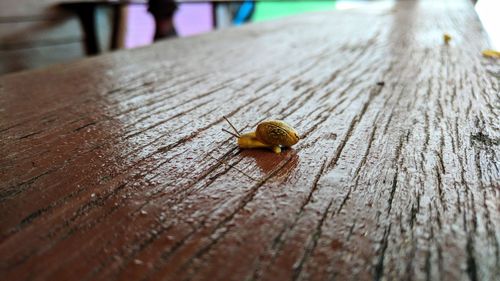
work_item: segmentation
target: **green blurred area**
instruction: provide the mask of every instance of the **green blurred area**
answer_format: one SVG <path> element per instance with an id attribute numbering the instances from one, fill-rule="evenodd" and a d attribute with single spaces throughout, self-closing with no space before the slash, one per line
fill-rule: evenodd
<path id="1" fill-rule="evenodd" d="M 331 1 L 298 1 L 276 2 L 257 2 L 254 13 L 252 17 L 252 21 L 256 22 L 280 18 L 304 13 L 307 12 L 320 11 L 335 10 L 335 1 L 333 0 Z"/>

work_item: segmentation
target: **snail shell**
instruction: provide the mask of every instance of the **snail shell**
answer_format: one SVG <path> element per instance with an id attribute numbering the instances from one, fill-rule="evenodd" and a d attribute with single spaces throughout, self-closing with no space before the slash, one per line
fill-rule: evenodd
<path id="1" fill-rule="evenodd" d="M 264 121 L 258 124 L 256 131 L 256 138 L 263 143 L 276 146 L 280 145 L 285 147 L 289 147 L 295 144 L 299 141 L 299 136 L 296 130 L 289 125 L 282 121 L 274 120 L 267 120 L 269 121 Z"/>

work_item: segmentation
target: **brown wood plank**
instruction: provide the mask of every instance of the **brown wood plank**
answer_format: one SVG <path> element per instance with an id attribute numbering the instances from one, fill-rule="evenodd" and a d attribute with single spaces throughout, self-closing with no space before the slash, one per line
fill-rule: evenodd
<path id="1" fill-rule="evenodd" d="M 36 68 L 62 62 L 73 60 L 84 56 L 82 37 L 78 20 L 74 18 L 50 21 L 18 22 L 6 22 L 0 23 L 0 74 L 23 70 Z"/>
<path id="2" fill-rule="evenodd" d="M 84 52 L 82 42 L 78 40 L 69 40 L 69 42 L 61 42 L 57 44 L 45 46 L 41 46 L 23 49 L 9 50 L 0 50 L 0 74 L 3 74 L 23 70 L 44 67 L 50 65 L 75 60 L 84 57 Z"/>
<path id="3" fill-rule="evenodd" d="M 308 15 L 221 31 L 196 37 L 171 40 L 145 48 L 122 51 L 73 63 L 0 77 L 0 276 L 9 280 L 495 280 L 500 274 L 500 126 L 500 85 L 497 62 L 480 57 L 480 51 L 489 45 L 469 1 L 450 1 L 380 3 L 369 8 Z M 279 155 L 263 150 L 240 151 L 231 137 L 220 131 L 227 126 L 221 116 L 226 115 L 239 127 L 248 130 L 265 118 L 284 119 L 305 137 L 293 148 Z M 441 44 L 444 31 L 453 35 L 451 46 Z"/>
<path id="4" fill-rule="evenodd" d="M 18 22 L 0 23 L 0 51 L 13 50 L 27 48 L 31 48 L 39 46 L 45 46 L 70 42 L 81 41 L 83 37 L 80 28 L 80 24 L 77 18 L 75 17 L 63 20 L 35 22 Z"/>
<path id="5" fill-rule="evenodd" d="M 48 19 L 43 19 L 32 21 L 25 19 L 21 19 L 21 21 L 1 21 L 6 18 L 0 18 L 0 75 L 12 72 L 42 67 L 58 63 L 71 61 L 85 56 L 84 48 L 83 35 L 79 21 L 76 16 L 68 16 L 61 11 L 62 18 Z M 98 10 L 96 16 L 96 22 L 99 27 L 99 41 L 101 50 L 109 50 L 110 46 L 110 40 L 109 9 L 104 8 Z"/>
<path id="6" fill-rule="evenodd" d="M 61 13 L 61 9 L 57 8 L 57 5 L 62 1 L 56 0 L 22 0 L 18 1 L 7 0 L 3 1 L 0 1 L 0 21 L 5 21 L 3 20 L 11 21 L 14 19 L 19 19 L 23 20 L 30 19 L 35 20 L 46 19 L 61 18 L 62 14 Z"/>

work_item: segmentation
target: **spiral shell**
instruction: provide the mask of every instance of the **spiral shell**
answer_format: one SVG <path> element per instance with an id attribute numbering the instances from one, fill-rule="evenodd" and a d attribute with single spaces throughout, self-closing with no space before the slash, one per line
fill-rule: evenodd
<path id="1" fill-rule="evenodd" d="M 257 139 L 264 143 L 271 145 L 289 147 L 295 144 L 299 141 L 299 136 L 296 130 L 289 125 L 282 121 L 274 120 L 267 120 L 269 121 L 264 121 L 257 125 L 256 134 Z"/>

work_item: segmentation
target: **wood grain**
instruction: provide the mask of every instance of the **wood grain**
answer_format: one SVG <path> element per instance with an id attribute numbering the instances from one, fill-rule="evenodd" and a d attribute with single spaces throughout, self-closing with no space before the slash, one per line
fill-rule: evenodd
<path id="1" fill-rule="evenodd" d="M 0 275 L 6 280 L 497 280 L 500 275 L 500 95 L 500 68 L 497 62 L 480 57 L 480 51 L 489 45 L 469 1 L 403 1 L 357 10 L 312 14 L 165 42 L 145 48 L 119 52 L 45 69 L 4 76 L 0 81 Z M 294 126 L 304 138 L 293 148 L 279 155 L 265 150 L 238 150 L 234 139 L 220 131 L 227 126 L 221 116 L 226 115 L 239 127 L 248 130 L 265 118 L 283 119 Z M 453 35 L 451 46 L 441 44 L 444 31 Z"/>

